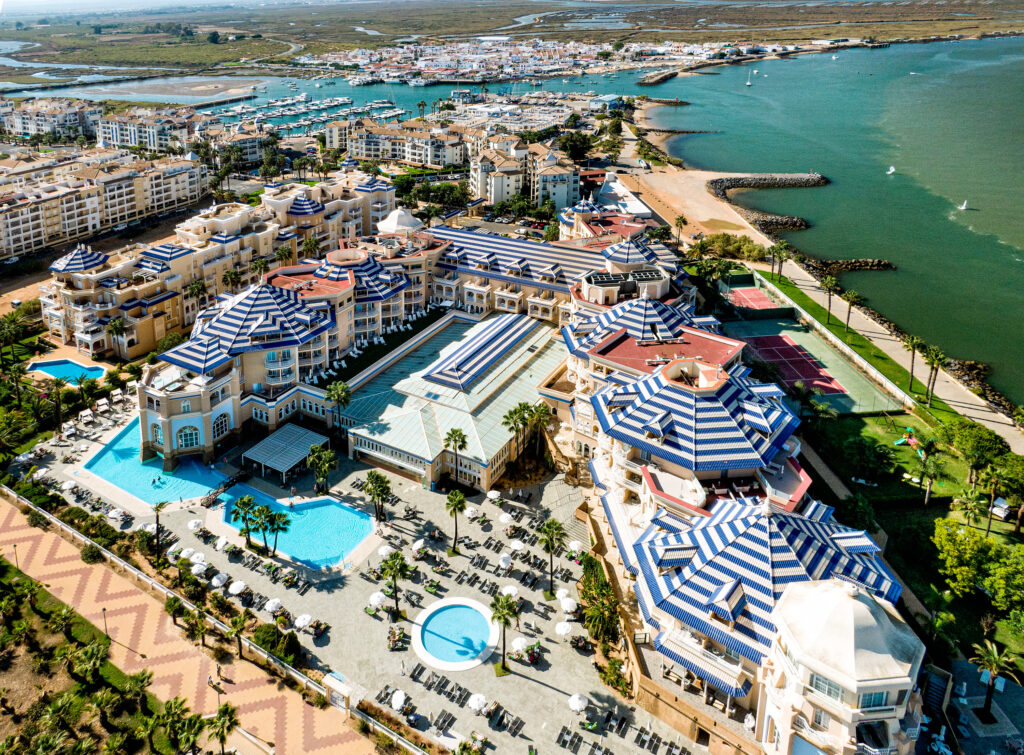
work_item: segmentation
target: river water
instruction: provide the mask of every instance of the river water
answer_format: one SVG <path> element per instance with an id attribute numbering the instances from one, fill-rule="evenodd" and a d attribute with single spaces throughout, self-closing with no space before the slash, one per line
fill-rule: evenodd
<path id="1" fill-rule="evenodd" d="M 813 228 L 787 235 L 790 242 L 810 254 L 830 258 L 886 257 L 900 268 L 896 272 L 847 274 L 841 282 L 866 296 L 871 306 L 954 357 L 982 360 L 994 366 L 991 383 L 1021 404 L 1024 398 L 1024 125 L 1024 39 L 1004 39 L 915 45 L 817 55 L 716 69 L 701 75 L 676 78 L 656 87 L 636 88 L 637 73 L 545 80 L 545 90 L 638 94 L 687 100 L 692 106 L 654 110 L 654 123 L 663 127 L 720 132 L 672 138 L 667 149 L 696 167 L 734 171 L 821 171 L 833 181 L 825 188 L 743 192 L 738 200 L 751 207 L 808 218 Z M 340 78 L 335 85 L 316 88 L 314 82 L 297 80 L 297 91 L 307 91 L 315 99 L 348 95 L 358 104 L 386 98 L 415 114 L 419 100 L 428 103 L 451 92 L 451 85 L 416 88 L 394 85 L 351 87 Z M 50 90 L 46 94 L 193 103 L 201 98 L 146 93 L 144 81 Z M 262 78 L 268 87 L 258 100 L 295 95 L 283 79 Z M 512 85 L 491 85 L 492 93 Z M 955 209 L 966 199 L 969 210 Z"/>

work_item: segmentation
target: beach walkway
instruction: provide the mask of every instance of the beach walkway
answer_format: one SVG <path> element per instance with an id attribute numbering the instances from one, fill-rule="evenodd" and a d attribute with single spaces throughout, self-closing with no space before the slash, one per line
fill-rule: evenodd
<path id="1" fill-rule="evenodd" d="M 368 755 L 373 752 L 373 744 L 350 728 L 343 713 L 331 708 L 319 710 L 305 703 L 301 696 L 247 662 L 223 663 L 222 694 L 208 685 L 207 679 L 217 679 L 217 662 L 186 639 L 164 611 L 162 602 L 103 564 L 87 565 L 81 561 L 78 549 L 54 533 L 31 527 L 15 506 L 0 499 L 0 550 L 13 562 L 13 545 L 17 545 L 18 566 L 97 627 L 106 627 L 112 640 L 110 661 L 129 675 L 148 668 L 154 675 L 150 691 L 163 701 L 182 696 L 193 711 L 208 715 L 216 711 L 219 701 L 229 702 L 237 708 L 241 727 L 263 744 L 255 742 L 239 734 L 231 738 L 240 753 L 271 753 L 295 755 L 302 753 L 337 753 L 343 755 Z"/>

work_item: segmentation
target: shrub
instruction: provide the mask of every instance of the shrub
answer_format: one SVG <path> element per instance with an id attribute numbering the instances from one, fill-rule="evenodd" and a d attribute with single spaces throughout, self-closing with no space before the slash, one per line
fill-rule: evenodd
<path id="1" fill-rule="evenodd" d="M 360 718 L 357 723 L 357 731 L 362 735 L 366 736 L 371 732 L 372 728 L 370 724 L 364 719 Z"/>
<path id="2" fill-rule="evenodd" d="M 328 700 L 326 696 L 318 692 L 314 697 L 312 703 L 315 708 L 322 710 L 328 708 Z"/>
<path id="3" fill-rule="evenodd" d="M 231 601 L 227 599 L 224 595 L 218 592 L 210 594 L 209 598 L 211 608 L 218 613 L 225 615 L 230 615 L 234 613 L 234 606 Z"/>
<path id="4" fill-rule="evenodd" d="M 375 738 L 375 750 L 378 752 L 387 754 L 397 752 L 397 746 L 394 740 L 389 737 L 383 732 L 377 731 Z"/>
<path id="5" fill-rule="evenodd" d="M 94 564 L 102 561 L 103 557 L 102 552 L 99 547 L 93 544 L 88 544 L 81 549 L 81 557 L 82 561 L 88 564 Z"/>
<path id="6" fill-rule="evenodd" d="M 42 529 L 46 529 L 50 521 L 41 513 L 35 510 L 31 510 L 28 515 L 28 522 L 30 526 Z"/>

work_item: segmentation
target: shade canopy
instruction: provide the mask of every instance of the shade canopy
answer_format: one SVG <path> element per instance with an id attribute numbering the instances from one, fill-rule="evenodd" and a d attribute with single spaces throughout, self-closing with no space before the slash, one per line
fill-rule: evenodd
<path id="1" fill-rule="evenodd" d="M 205 563 L 206 559 L 205 554 L 197 552 L 192 555 L 190 559 L 193 564 L 201 564 Z"/>
<path id="2" fill-rule="evenodd" d="M 406 694 L 401 690 L 396 690 L 392 696 L 391 701 L 391 707 L 397 711 L 401 711 L 401 710 L 405 703 L 407 698 Z"/>
<path id="3" fill-rule="evenodd" d="M 481 711 L 486 707 L 487 701 L 484 695 L 479 693 L 473 693 L 467 702 L 469 709 L 477 712 Z"/>
<path id="4" fill-rule="evenodd" d="M 513 518 L 511 514 L 507 513 L 503 513 L 499 518 L 499 523 L 506 525 L 513 523 Z"/>
<path id="5" fill-rule="evenodd" d="M 195 531 L 199 529 L 203 525 L 203 521 L 197 518 L 189 521 L 187 526 L 190 531 Z"/>
<path id="6" fill-rule="evenodd" d="M 228 574 L 224 573 L 218 573 L 213 577 L 211 581 L 211 585 L 215 588 L 219 588 L 226 584 L 230 578 Z"/>
<path id="7" fill-rule="evenodd" d="M 267 612 L 273 612 L 282 609 L 282 603 L 280 599 L 276 598 L 272 598 L 268 600 L 264 607 Z"/>
<path id="8" fill-rule="evenodd" d="M 178 554 L 179 558 L 190 559 L 193 554 L 195 553 L 195 549 L 190 547 L 186 547 Z"/>
<path id="9" fill-rule="evenodd" d="M 306 627 L 312 623 L 312 619 L 311 615 L 307 614 L 302 614 L 296 618 L 294 622 L 294 626 L 298 629 L 302 629 Z"/>
<path id="10" fill-rule="evenodd" d="M 509 547 L 514 551 L 519 551 L 523 550 L 525 546 L 523 542 L 517 539 L 516 539 L 509 542 Z"/>
<path id="11" fill-rule="evenodd" d="M 197 577 L 203 575 L 208 567 L 205 563 L 195 563 L 191 569 L 191 574 Z"/>
<path id="12" fill-rule="evenodd" d="M 583 548 L 581 541 L 577 540 L 571 540 L 568 545 L 568 550 L 574 553 L 578 552 Z"/>
<path id="13" fill-rule="evenodd" d="M 373 593 L 369 597 L 369 605 L 374 608 L 379 607 L 385 603 L 388 597 L 382 592 L 378 591 Z"/>
<path id="14" fill-rule="evenodd" d="M 377 553 L 381 558 L 385 558 L 396 551 L 392 546 L 385 544 L 379 547 Z"/>
<path id="15" fill-rule="evenodd" d="M 425 539 L 421 538 L 417 540 L 412 544 L 413 550 L 419 550 L 425 546 Z"/>
<path id="16" fill-rule="evenodd" d="M 318 445 L 327 446 L 329 442 L 327 437 L 292 423 L 284 426 L 243 454 L 243 462 L 248 461 L 259 465 L 264 470 L 269 468 L 283 475 L 304 462 L 309 454 L 311 447 Z"/>
<path id="17" fill-rule="evenodd" d="M 223 550 L 227 545 L 228 541 L 226 536 L 220 536 L 216 542 L 215 547 L 216 550 L 219 551 Z"/>
<path id="18" fill-rule="evenodd" d="M 563 622 L 556 623 L 555 630 L 556 634 L 560 636 L 565 636 L 571 633 L 572 629 L 572 626 L 570 622 Z"/>
<path id="19" fill-rule="evenodd" d="M 560 604 L 563 611 L 567 613 L 571 613 L 577 609 L 578 605 L 574 599 L 570 597 L 568 597 L 561 599 Z"/>
<path id="20" fill-rule="evenodd" d="M 61 486 L 61 490 L 66 492 L 74 488 L 76 484 L 74 480 L 66 480 Z"/>
<path id="21" fill-rule="evenodd" d="M 242 581 L 234 581 L 228 589 L 229 594 L 234 595 L 238 595 L 246 589 L 246 583 Z"/>
<path id="22" fill-rule="evenodd" d="M 512 647 L 515 652 L 524 652 L 528 644 L 528 640 L 524 637 L 516 637 L 512 642 Z"/>
<path id="23" fill-rule="evenodd" d="M 499 556 L 498 562 L 500 567 L 504 568 L 508 568 L 512 562 L 510 554 L 504 553 Z"/>
<path id="24" fill-rule="evenodd" d="M 559 588 L 556 592 L 556 599 L 561 600 L 569 596 L 569 592 L 568 589 L 563 587 L 564 588 Z"/>
<path id="25" fill-rule="evenodd" d="M 578 693 L 577 693 L 569 697 L 568 704 L 571 710 L 578 713 L 582 713 L 588 707 L 589 703 L 588 699 L 584 696 Z"/>
<path id="26" fill-rule="evenodd" d="M 487 498 L 491 500 L 495 500 L 500 499 L 501 495 L 499 491 L 495 490 L 491 490 L 487 492 Z"/>
<path id="27" fill-rule="evenodd" d="M 471 506 L 466 508 L 464 513 L 466 517 L 471 519 L 477 516 L 478 510 L 474 507 Z"/>
<path id="28" fill-rule="evenodd" d="M 506 596 L 515 597 L 518 595 L 518 587 L 515 585 L 509 584 L 511 585 L 507 585 L 501 589 L 501 593 Z"/>

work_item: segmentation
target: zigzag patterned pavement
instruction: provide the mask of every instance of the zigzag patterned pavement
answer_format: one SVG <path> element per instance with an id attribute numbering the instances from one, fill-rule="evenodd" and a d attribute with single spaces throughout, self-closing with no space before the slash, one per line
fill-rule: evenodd
<path id="1" fill-rule="evenodd" d="M 206 681 L 218 675 L 215 661 L 183 637 L 181 629 L 173 625 L 161 601 L 102 564 L 88 565 L 81 561 L 78 549 L 52 532 L 30 527 L 21 513 L 7 501 L 0 501 L 0 547 L 8 560 L 14 561 L 12 545 L 16 544 L 19 567 L 96 626 L 103 628 L 103 608 L 106 608 L 106 625 L 112 639 L 111 662 L 129 674 L 147 668 L 155 674 L 150 691 L 164 701 L 176 696 L 184 697 L 193 711 L 209 714 L 216 711 L 219 694 Z M 242 728 L 265 743 L 264 749 L 243 740 L 255 752 L 274 752 L 280 755 L 323 752 L 359 755 L 373 752 L 372 744 L 349 727 L 342 713 L 334 709 L 318 710 L 304 702 L 299 694 L 283 686 L 247 662 L 223 665 L 222 699 L 236 705 Z"/>

